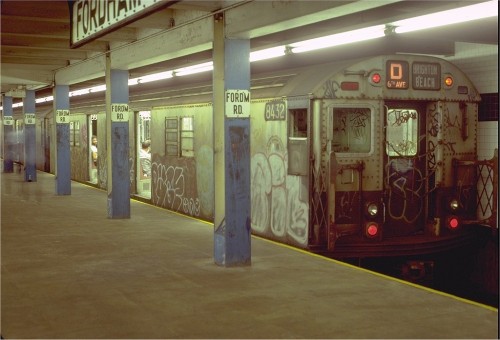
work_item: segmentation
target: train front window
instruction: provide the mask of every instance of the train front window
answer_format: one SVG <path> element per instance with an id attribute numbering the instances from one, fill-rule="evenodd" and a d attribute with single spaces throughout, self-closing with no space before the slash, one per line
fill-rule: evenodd
<path id="1" fill-rule="evenodd" d="M 335 107 L 337 108 L 333 108 L 332 125 L 333 130 L 332 139 L 332 147 L 334 152 L 339 153 L 369 153 L 371 149 L 371 112 L 370 108 Z"/>
<path id="2" fill-rule="evenodd" d="M 417 154 L 418 134 L 418 112 L 414 109 L 397 108 L 399 109 L 390 109 L 387 111 L 386 132 L 386 152 L 388 156 L 393 157 L 401 156 L 402 157 L 414 156 Z"/>

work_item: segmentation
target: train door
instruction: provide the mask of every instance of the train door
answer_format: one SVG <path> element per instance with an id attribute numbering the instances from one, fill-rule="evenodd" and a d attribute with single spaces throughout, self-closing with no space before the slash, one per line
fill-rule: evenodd
<path id="1" fill-rule="evenodd" d="M 136 155 L 135 159 L 139 161 L 136 162 L 136 172 L 137 194 L 142 197 L 149 199 L 151 198 L 151 156 L 150 133 L 151 111 L 138 111 L 136 115 L 137 128 L 136 133 Z"/>
<path id="2" fill-rule="evenodd" d="M 89 154 L 88 152 L 88 160 L 89 168 L 88 166 L 89 176 L 89 182 L 93 184 L 98 184 L 99 175 L 98 174 L 98 152 L 99 142 L 97 128 L 97 117 L 96 113 L 88 116 L 87 117 L 88 135 L 87 137 Z M 102 142 L 101 145 L 105 145 Z"/>
<path id="3" fill-rule="evenodd" d="M 402 102 L 386 102 L 385 111 L 385 140 L 384 185 L 386 204 L 386 222 L 384 228 L 384 237 L 401 236 L 423 232 L 424 227 L 426 180 L 426 146 L 425 142 L 426 104 L 414 102 L 400 101 Z"/>

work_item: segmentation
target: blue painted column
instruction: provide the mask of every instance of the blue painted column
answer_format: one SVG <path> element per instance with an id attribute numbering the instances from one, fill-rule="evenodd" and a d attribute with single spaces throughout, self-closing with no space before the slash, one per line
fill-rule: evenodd
<path id="1" fill-rule="evenodd" d="M 56 85 L 53 90 L 56 133 L 56 179 L 56 188 L 55 186 L 56 195 L 71 195 L 71 164 L 70 141 L 70 122 L 69 85 Z"/>
<path id="2" fill-rule="evenodd" d="M 107 168 L 108 218 L 121 219 L 126 218 L 130 218 L 130 182 L 129 159 L 129 110 L 128 101 L 129 97 L 128 84 L 128 79 L 129 75 L 127 70 L 114 70 L 110 68 L 110 61 L 108 56 L 107 60 L 106 79 L 107 90 L 106 94 L 107 108 L 107 134 L 106 138 L 107 144 Z"/>
<path id="3" fill-rule="evenodd" d="M 31 90 L 26 90 L 26 95 L 23 101 L 24 123 L 24 157 L 25 181 L 30 182 L 37 180 L 36 165 L 36 128 L 35 91 Z"/>
<path id="4" fill-rule="evenodd" d="M 4 96 L 3 101 L 3 139 L 4 137 L 3 144 L 4 148 L 3 153 L 4 157 L 3 164 L 3 173 L 13 173 L 14 146 L 15 142 L 14 128 L 13 109 L 12 107 L 13 101 L 11 96 Z"/>
<path id="5" fill-rule="evenodd" d="M 214 22 L 214 117 L 214 173 L 215 177 L 214 250 L 215 263 L 226 267 L 251 265 L 251 236 L 250 165 L 250 64 L 249 60 L 250 44 L 249 39 L 228 39 L 224 33 L 224 19 L 220 18 Z"/>

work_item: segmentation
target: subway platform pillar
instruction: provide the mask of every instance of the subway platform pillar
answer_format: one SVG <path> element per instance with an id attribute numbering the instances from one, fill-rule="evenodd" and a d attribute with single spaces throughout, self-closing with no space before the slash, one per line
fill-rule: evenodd
<path id="1" fill-rule="evenodd" d="M 250 150 L 250 66 L 249 58 L 250 44 L 249 39 L 229 39 L 224 34 L 224 15 L 216 15 L 214 23 L 214 35 L 213 60 L 214 64 L 213 81 L 214 158 L 214 187 L 215 191 L 214 234 L 214 257 L 216 265 L 227 266 L 246 266 L 251 265 L 251 249 Z"/>
<path id="2" fill-rule="evenodd" d="M 130 189 L 129 144 L 129 107 L 128 102 L 129 98 L 128 81 L 129 74 L 127 70 L 111 69 L 111 63 L 110 58 L 108 55 L 106 69 L 106 108 L 107 106 L 106 121 L 107 177 L 108 211 L 108 218 L 119 219 L 130 218 Z"/>
<path id="3" fill-rule="evenodd" d="M 12 173 L 13 171 L 14 152 L 15 136 L 14 128 L 13 109 L 12 107 L 13 101 L 11 96 L 4 96 L 2 104 L 3 104 L 3 146 L 4 148 L 3 153 L 4 157 L 3 162 L 3 173 Z"/>
<path id="4" fill-rule="evenodd" d="M 71 195 L 71 164 L 70 141 L 70 115 L 69 92 L 69 85 L 56 85 L 53 90 L 56 133 L 56 165 L 55 174 L 56 186 L 55 190 L 57 195 Z"/>
<path id="5" fill-rule="evenodd" d="M 24 163 L 25 175 L 24 177 L 26 182 L 34 182 L 37 180 L 36 165 L 36 124 L 35 95 L 35 91 L 31 90 L 26 90 L 26 94 L 23 100 L 24 124 Z"/>

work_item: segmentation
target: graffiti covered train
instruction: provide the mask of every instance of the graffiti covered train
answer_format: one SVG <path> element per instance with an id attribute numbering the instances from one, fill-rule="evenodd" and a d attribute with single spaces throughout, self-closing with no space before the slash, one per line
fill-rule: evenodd
<path id="1" fill-rule="evenodd" d="M 494 185 L 480 180 L 482 169 L 491 170 L 491 164 L 477 161 L 477 122 L 479 94 L 463 72 L 448 61 L 432 57 L 407 55 L 389 55 L 354 61 L 346 61 L 251 75 L 251 226 L 254 234 L 302 248 L 329 254 L 337 258 L 422 254 L 449 249 L 467 243 L 471 225 L 488 224 L 496 228 L 492 189 Z M 134 111 L 129 120 L 131 192 L 148 200 L 154 205 L 209 221 L 214 219 L 213 115 L 211 81 L 181 88 L 167 87 L 130 95 L 130 106 Z M 103 99 L 90 105 L 71 106 L 70 136 L 73 180 L 89 182 L 92 169 L 89 150 L 91 135 L 98 135 L 101 146 L 106 139 L 106 118 Z M 140 141 L 151 139 L 152 177 L 145 177 L 140 168 L 139 152 Z M 96 185 L 106 188 L 106 150 L 102 146 L 99 150 Z M 42 137 L 52 131 L 50 113 L 38 124 Z"/>

